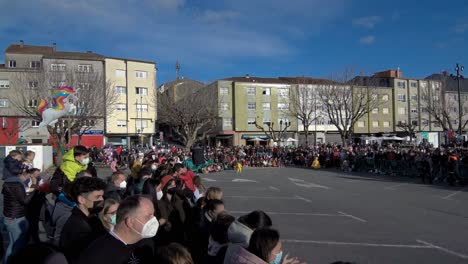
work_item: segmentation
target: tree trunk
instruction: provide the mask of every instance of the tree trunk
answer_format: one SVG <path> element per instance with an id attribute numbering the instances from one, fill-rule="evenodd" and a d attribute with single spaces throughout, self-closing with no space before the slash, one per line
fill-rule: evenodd
<path id="1" fill-rule="evenodd" d="M 82 136 L 84 136 L 80 133 L 78 133 L 78 136 L 77 145 L 81 145 L 82 140 Z"/>

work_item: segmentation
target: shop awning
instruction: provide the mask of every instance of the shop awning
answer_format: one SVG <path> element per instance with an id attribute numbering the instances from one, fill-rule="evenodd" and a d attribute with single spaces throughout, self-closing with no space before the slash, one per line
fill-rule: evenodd
<path id="1" fill-rule="evenodd" d="M 269 139 L 269 137 L 264 134 L 251 134 L 245 135 L 245 134 L 240 138 L 244 139 L 249 140 L 256 138 L 264 139 L 265 140 Z"/>
<path id="2" fill-rule="evenodd" d="M 216 135 L 216 139 L 233 139 L 233 135 Z"/>

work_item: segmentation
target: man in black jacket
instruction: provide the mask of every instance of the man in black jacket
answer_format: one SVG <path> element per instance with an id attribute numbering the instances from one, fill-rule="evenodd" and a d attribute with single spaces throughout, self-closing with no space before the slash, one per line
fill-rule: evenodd
<path id="1" fill-rule="evenodd" d="M 123 191 L 126 187 L 125 174 L 121 171 L 115 171 L 110 177 L 109 182 L 106 187 L 104 197 L 106 199 L 113 199 L 119 202 L 122 200 L 123 196 Z"/>
<path id="2" fill-rule="evenodd" d="M 3 181 L 10 177 L 17 176 L 19 176 L 24 170 L 23 171 L 22 161 L 22 157 L 21 152 L 20 152 L 16 150 L 11 150 L 13 151 L 10 151 L 8 156 L 4 159 L 3 177 Z"/>
<path id="3" fill-rule="evenodd" d="M 73 208 L 70 216 L 64 226 L 60 236 L 60 246 L 62 249 L 69 262 L 74 262 L 85 248 L 86 249 L 92 241 L 97 238 L 98 230 L 94 230 L 89 220 L 90 212 L 96 205 L 102 201 L 105 187 L 105 182 L 98 178 L 86 177 L 75 179 L 70 188 L 70 196 L 77 205 L 77 206 Z"/>
<path id="4" fill-rule="evenodd" d="M 154 263 L 154 250 L 151 237 L 155 236 L 159 227 L 158 222 L 154 215 L 154 207 L 151 200 L 143 196 L 130 196 L 121 202 L 117 211 L 116 224 L 114 230 L 93 242 L 80 256 L 78 264 L 98 264 L 111 262 L 117 264 L 137 263 L 141 264 L 148 263 Z"/>
<path id="5" fill-rule="evenodd" d="M 13 176 L 6 179 L 3 184 L 2 192 L 4 199 L 3 205 L 4 223 L 6 229 L 9 235 L 9 244 L 4 256 L 3 263 L 8 263 L 8 258 L 16 252 L 26 246 L 28 237 L 28 222 L 26 219 L 26 206 L 29 202 L 31 196 L 27 196 L 24 185 L 24 181 L 29 177 L 24 173 L 19 176 Z"/>

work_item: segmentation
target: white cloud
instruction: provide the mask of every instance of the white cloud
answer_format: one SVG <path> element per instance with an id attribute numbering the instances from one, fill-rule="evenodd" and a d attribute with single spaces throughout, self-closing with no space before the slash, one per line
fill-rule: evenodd
<path id="1" fill-rule="evenodd" d="M 353 19 L 352 24 L 357 27 L 361 27 L 371 29 L 375 27 L 375 25 L 383 20 L 382 17 L 378 16 L 367 16 L 369 17 L 364 17 Z"/>
<path id="2" fill-rule="evenodd" d="M 375 36 L 369 35 L 370 36 L 361 37 L 359 40 L 359 41 L 361 44 L 370 45 L 374 43 L 375 41 Z"/>
<path id="3" fill-rule="evenodd" d="M 209 10 L 205 10 L 200 16 L 196 17 L 196 19 L 194 20 L 204 23 L 219 23 L 228 22 L 237 19 L 241 16 L 240 13 L 233 11 L 225 10 L 227 11 L 221 10 L 222 11 Z"/>

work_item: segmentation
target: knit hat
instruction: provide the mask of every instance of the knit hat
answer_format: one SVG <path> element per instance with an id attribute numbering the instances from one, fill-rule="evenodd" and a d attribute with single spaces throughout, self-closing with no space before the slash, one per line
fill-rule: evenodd
<path id="1" fill-rule="evenodd" d="M 169 181 L 170 183 L 170 181 L 175 179 L 171 176 L 171 175 L 168 175 L 164 176 L 161 180 L 161 187 L 163 190 Z"/>

